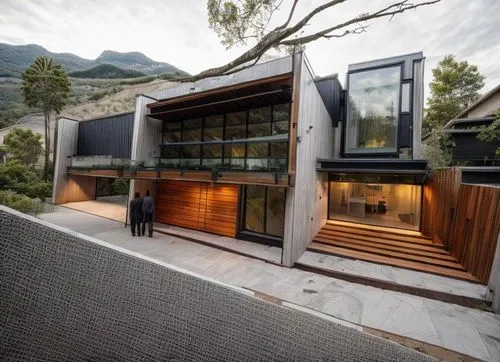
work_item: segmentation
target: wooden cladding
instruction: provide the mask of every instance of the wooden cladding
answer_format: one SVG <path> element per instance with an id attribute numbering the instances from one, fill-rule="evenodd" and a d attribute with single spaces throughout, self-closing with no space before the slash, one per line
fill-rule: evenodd
<path id="1" fill-rule="evenodd" d="M 232 237 L 236 237 L 238 207 L 239 187 L 235 185 L 217 184 L 212 184 L 200 182 L 188 182 L 168 180 L 159 184 L 156 193 L 156 221 L 168 224 L 212 233 Z"/>
<path id="2" fill-rule="evenodd" d="M 457 168 L 436 170 L 432 175 L 430 182 L 424 186 L 424 195 L 422 219 L 422 230 L 424 234 L 431 236 L 434 242 L 442 243 L 463 266 L 483 283 L 487 283 L 490 274 L 498 236 L 500 229 L 500 188 L 487 186 L 462 184 L 461 170 Z"/>
<path id="3" fill-rule="evenodd" d="M 62 204 L 70 202 L 86 201 L 95 199 L 96 185 L 96 178 L 94 177 L 83 176 L 73 175 L 69 175 L 65 183 L 64 184 L 62 192 L 58 193 L 58 197 L 54 201 L 55 204 Z"/>
<path id="4" fill-rule="evenodd" d="M 461 169 L 443 169 L 434 171 L 429 182 L 424 185 L 423 192 L 422 221 L 421 229 L 424 234 L 432 237 L 434 242 L 448 246 L 447 242 L 453 226 L 453 222 L 456 211 L 456 207 L 459 190 L 461 183 Z"/>
<path id="5" fill-rule="evenodd" d="M 484 186 L 461 184 L 458 196 L 458 200 L 455 224 L 450 238 L 448 242 L 449 250 L 466 269 L 484 283 L 488 282 L 493 262 L 497 240 L 500 229 L 500 188 Z"/>

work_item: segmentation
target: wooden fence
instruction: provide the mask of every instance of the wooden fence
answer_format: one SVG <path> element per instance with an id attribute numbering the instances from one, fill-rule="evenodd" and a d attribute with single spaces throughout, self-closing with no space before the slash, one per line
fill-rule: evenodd
<path id="1" fill-rule="evenodd" d="M 465 268 L 482 282 L 487 284 L 493 262 L 497 240 L 500 229 L 500 187 L 462 184 L 460 168 L 436 170 L 431 177 L 431 181 L 424 186 L 424 196 L 422 220 L 422 232 L 432 237 L 435 243 L 442 243 Z"/>

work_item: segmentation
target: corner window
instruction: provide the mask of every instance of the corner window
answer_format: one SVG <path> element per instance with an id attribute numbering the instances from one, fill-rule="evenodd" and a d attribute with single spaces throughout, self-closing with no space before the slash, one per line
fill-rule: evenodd
<path id="1" fill-rule="evenodd" d="M 388 153 L 397 152 L 398 117 L 400 106 L 401 66 L 395 66 L 351 73 L 348 76 L 348 102 L 346 132 L 346 142 L 345 149 L 346 153 L 366 154 L 371 153 Z"/>

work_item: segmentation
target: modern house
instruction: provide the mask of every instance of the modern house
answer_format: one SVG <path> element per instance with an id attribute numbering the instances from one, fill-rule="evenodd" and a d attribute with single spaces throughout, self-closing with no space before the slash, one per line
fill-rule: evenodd
<path id="1" fill-rule="evenodd" d="M 130 114 L 79 123 L 64 119 L 60 121 L 59 154 L 54 192 L 56 204 L 74 200 L 73 189 L 89 189 L 79 198 L 95 197 L 92 184 L 101 177 L 128 177 L 132 179 L 130 192 L 151 190 L 155 193 L 157 222 L 283 247 L 283 265 L 293 265 L 328 219 L 349 221 L 419 231 L 421 217 L 422 185 L 427 173 L 426 162 L 419 160 L 420 135 L 423 106 L 423 54 L 419 53 L 350 65 L 344 90 L 336 76 L 316 78 L 303 52 L 250 67 L 234 74 L 176 86 L 138 97 L 133 122 Z"/>

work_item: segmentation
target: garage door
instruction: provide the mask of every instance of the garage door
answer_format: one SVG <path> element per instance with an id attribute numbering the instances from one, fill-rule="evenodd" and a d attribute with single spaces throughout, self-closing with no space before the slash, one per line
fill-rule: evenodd
<path id="1" fill-rule="evenodd" d="M 156 221 L 163 223 L 232 237 L 236 236 L 239 188 L 237 185 L 215 184 L 196 182 L 172 181 L 165 181 L 158 185 L 156 196 Z"/>

